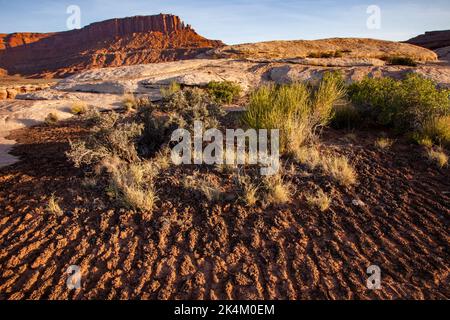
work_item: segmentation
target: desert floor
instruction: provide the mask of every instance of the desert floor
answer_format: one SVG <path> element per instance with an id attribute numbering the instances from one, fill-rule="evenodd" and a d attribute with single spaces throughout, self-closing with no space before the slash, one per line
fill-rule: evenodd
<path id="1" fill-rule="evenodd" d="M 68 141 L 89 132 L 81 122 L 72 120 L 50 127 L 44 125 L 13 131 L 10 138 L 19 141 L 13 152 L 22 161 L 0 170 L 0 299 L 368 299 L 450 299 L 449 272 L 450 170 L 437 168 L 428 162 L 421 147 L 398 138 L 391 150 L 379 150 L 373 145 L 377 136 L 367 131 L 356 131 L 349 135 L 329 128 L 322 137 L 322 144 L 350 158 L 358 173 L 358 185 L 352 188 L 339 187 L 328 178 L 299 165 L 290 168 L 289 180 L 301 191 L 319 187 L 333 195 L 333 201 L 330 210 L 323 212 L 309 208 L 301 193 L 294 194 L 292 204 L 265 209 L 248 208 L 230 199 L 210 204 L 199 195 L 183 187 L 182 177 L 199 168 L 172 167 L 159 177 L 157 183 L 159 198 L 157 209 L 151 214 L 144 215 L 115 207 L 104 191 L 103 186 L 87 187 L 83 171 L 70 164 L 63 153 L 69 148 Z M 69 265 L 80 265 L 82 270 L 82 288 L 73 292 L 66 288 L 66 270 Z M 377 264 L 382 270 L 382 290 L 368 290 L 366 268 Z M 202 166 L 199 173 L 220 180 L 224 188 L 232 193 L 229 176 L 213 167 Z M 52 193 L 58 198 L 65 215 L 56 217 L 44 210 Z"/>

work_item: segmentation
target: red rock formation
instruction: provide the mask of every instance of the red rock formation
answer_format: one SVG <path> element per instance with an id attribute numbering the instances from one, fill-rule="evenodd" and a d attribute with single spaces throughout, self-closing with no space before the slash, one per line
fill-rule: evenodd
<path id="1" fill-rule="evenodd" d="M 9 74 L 19 74 L 24 76 L 41 77 L 63 77 L 86 69 L 167 61 L 192 58 L 200 53 L 224 45 L 221 41 L 209 40 L 197 34 L 189 25 L 185 25 L 178 16 L 161 14 L 154 16 L 139 16 L 121 19 L 113 19 L 92 24 L 82 29 L 49 34 L 22 34 L 0 35 L 0 68 L 7 70 Z"/>
<path id="2" fill-rule="evenodd" d="M 422 35 L 420 35 L 407 41 L 408 43 L 434 50 L 437 49 L 450 46 L 450 30 L 445 30 L 443 31 L 437 31 L 427 32 Z"/>
<path id="3" fill-rule="evenodd" d="M 54 34 L 50 33 L 45 34 L 39 33 L 14 33 L 12 34 L 0 34 L 0 50 L 2 50 L 19 46 L 32 43 L 51 36 Z"/>

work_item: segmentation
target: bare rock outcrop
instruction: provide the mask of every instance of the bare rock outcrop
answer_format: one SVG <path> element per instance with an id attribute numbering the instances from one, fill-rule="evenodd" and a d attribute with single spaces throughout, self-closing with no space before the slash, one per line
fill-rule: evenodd
<path id="1" fill-rule="evenodd" d="M 15 99 L 18 95 L 31 93 L 32 92 L 40 91 L 46 89 L 50 87 L 50 84 L 43 84 L 35 85 L 31 84 L 27 84 L 25 85 L 18 85 L 4 86 L 0 86 L 0 100 L 11 99 Z"/>
<path id="2" fill-rule="evenodd" d="M 235 45 L 221 47 L 207 52 L 206 56 L 218 58 L 240 58 L 256 60 L 305 58 L 330 55 L 332 57 L 341 57 L 353 59 L 382 59 L 392 56 L 400 56 L 409 57 L 415 60 L 424 62 L 437 60 L 437 56 L 433 51 L 410 44 L 371 39 L 355 38 L 333 38 L 331 39 L 316 40 L 274 41 Z"/>
<path id="3" fill-rule="evenodd" d="M 161 14 L 153 16 L 140 16 L 121 19 L 113 19 L 92 24 L 82 29 L 48 34 L 33 34 L 29 33 L 6 35 L 0 35 L 0 68 L 7 70 L 9 74 L 38 77 L 64 77 L 88 69 L 116 66 L 141 64 L 188 59 L 206 51 L 224 45 L 221 41 L 209 40 L 197 34 L 190 26 L 185 24 L 178 16 Z"/>

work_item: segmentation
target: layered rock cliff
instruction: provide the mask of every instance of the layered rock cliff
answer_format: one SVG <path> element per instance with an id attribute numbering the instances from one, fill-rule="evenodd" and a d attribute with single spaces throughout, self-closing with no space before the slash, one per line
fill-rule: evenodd
<path id="1" fill-rule="evenodd" d="M 209 40 L 197 34 L 190 26 L 185 24 L 178 16 L 161 14 L 153 16 L 139 16 L 121 19 L 113 19 L 92 24 L 79 30 L 47 34 L 19 33 L 7 35 L 0 35 L 0 68 L 7 70 L 9 74 L 16 74 L 35 77 L 64 77 L 87 69 L 127 65 L 142 64 L 193 58 L 199 54 L 213 48 L 224 46 L 221 41 Z"/>
<path id="2" fill-rule="evenodd" d="M 409 43 L 430 49 L 435 50 L 441 48 L 450 46 L 450 30 L 445 30 L 441 31 L 435 31 L 427 32 L 424 34 L 418 36 L 407 41 Z"/>

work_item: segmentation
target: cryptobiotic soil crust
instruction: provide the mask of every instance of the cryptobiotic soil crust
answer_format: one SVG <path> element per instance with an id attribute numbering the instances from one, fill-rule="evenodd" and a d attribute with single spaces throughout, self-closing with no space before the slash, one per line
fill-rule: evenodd
<path id="1" fill-rule="evenodd" d="M 40 126 L 15 130 L 8 138 L 18 142 L 12 153 L 21 161 L 0 169 L 0 299 L 450 299 L 449 272 L 450 172 L 448 168 L 440 169 L 427 161 L 422 148 L 399 140 L 388 152 L 374 147 L 376 136 L 369 132 L 357 132 L 351 140 L 342 132 L 328 130 L 321 139 L 324 146 L 348 157 L 355 167 L 358 175 L 358 184 L 350 188 L 341 187 L 322 175 L 298 165 L 287 177 L 296 187 L 290 204 L 262 209 L 258 205 L 248 208 L 231 199 L 213 203 L 183 186 L 182 177 L 197 171 L 218 181 L 225 191 L 232 193 L 231 176 L 212 167 L 171 167 L 159 176 L 157 183 L 159 200 L 153 214 L 144 214 L 121 209 L 108 198 L 102 185 L 86 186 L 84 173 L 69 163 L 64 154 L 68 149 L 68 140 L 83 136 L 89 131 L 77 121 L 67 121 L 52 127 Z M 333 196 L 329 211 L 321 212 L 307 206 L 304 193 L 319 187 Z M 80 265 L 82 274 L 80 290 L 67 290 L 67 268 L 71 265 Z M 367 290 L 367 267 L 377 264 L 381 270 L 381 290 Z M 52 193 L 57 198 L 64 213 L 60 216 L 48 213 L 45 208 Z"/>

